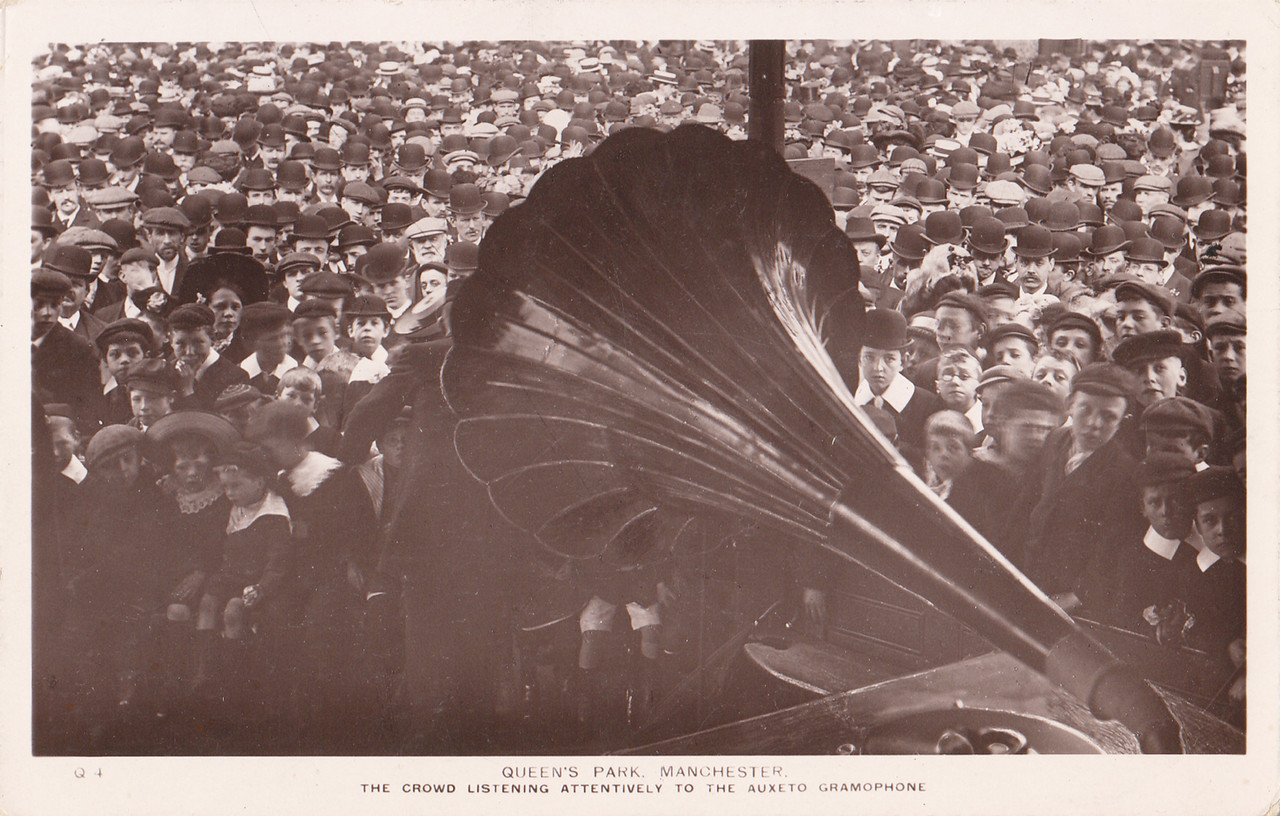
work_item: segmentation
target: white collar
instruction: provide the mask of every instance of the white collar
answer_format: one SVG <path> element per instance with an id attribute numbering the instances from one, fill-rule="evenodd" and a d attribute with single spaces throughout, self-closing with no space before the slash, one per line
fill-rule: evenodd
<path id="1" fill-rule="evenodd" d="M 384 345 L 379 344 L 368 358 L 377 363 L 386 364 L 390 354 Z"/>
<path id="2" fill-rule="evenodd" d="M 1203 461 L 1195 463 L 1194 469 L 1198 472 L 1206 470 L 1210 467 L 1207 462 Z"/>
<path id="3" fill-rule="evenodd" d="M 232 534 L 248 528 L 259 518 L 264 516 L 275 515 L 284 517 L 287 521 L 291 518 L 286 504 L 280 496 L 268 489 L 259 503 L 251 507 L 232 506 L 229 517 L 227 529 L 227 534 Z"/>
<path id="4" fill-rule="evenodd" d="M 257 352 L 246 357 L 241 363 L 240 366 L 248 375 L 251 379 L 264 372 L 259 364 Z M 290 355 L 286 354 L 280 365 L 275 368 L 270 374 L 277 378 L 281 378 L 284 373 L 299 365 Z"/>
<path id="5" fill-rule="evenodd" d="M 78 309 L 71 317 L 67 318 L 59 317 L 58 320 L 64 327 L 71 331 L 75 330 L 80 320 L 81 314 Z"/>
<path id="6" fill-rule="evenodd" d="M 1197 565 L 1202 573 L 1206 571 L 1221 559 L 1206 546 L 1198 554 L 1196 559 Z"/>
<path id="7" fill-rule="evenodd" d="M 396 319 L 400 316 L 413 304 L 410 303 L 406 303 L 395 309 L 388 309 L 394 321 Z"/>
<path id="8" fill-rule="evenodd" d="M 896 412 L 901 413 L 915 394 L 915 385 L 899 371 L 881 396 Z M 855 404 L 861 407 L 873 401 L 876 396 L 865 379 L 861 379 L 854 398 Z"/>
<path id="9" fill-rule="evenodd" d="M 300 306 L 302 301 L 298 300 L 291 295 L 287 299 L 286 306 L 291 312 L 295 311 Z"/>
<path id="10" fill-rule="evenodd" d="M 975 399 L 974 403 L 969 410 L 965 412 L 964 416 L 968 419 L 973 428 L 975 433 L 981 433 L 984 429 L 982 418 L 982 411 L 983 407 L 980 399 Z"/>
<path id="11" fill-rule="evenodd" d="M 105 395 L 109 393 L 118 386 L 118 382 L 114 376 L 109 376 L 107 381 L 103 384 L 103 394 Z"/>
<path id="12" fill-rule="evenodd" d="M 1163 287 L 1166 286 L 1176 271 L 1176 267 L 1173 263 L 1169 264 L 1161 271 L 1160 276 L 1159 285 Z"/>
<path id="13" fill-rule="evenodd" d="M 308 436 L 316 431 L 320 426 L 319 422 L 313 416 L 309 416 L 306 418 L 308 430 L 307 433 Z"/>
<path id="14" fill-rule="evenodd" d="M 69 478 L 77 484 L 81 483 L 87 475 L 87 470 L 85 466 L 78 457 L 73 455 L 67 465 L 60 473 Z"/>
<path id="15" fill-rule="evenodd" d="M 211 349 L 206 357 L 197 370 L 195 375 L 197 378 L 204 374 L 207 369 L 216 362 L 219 358 L 217 351 Z"/>
<path id="16" fill-rule="evenodd" d="M 1182 542 L 1177 539 L 1169 539 L 1162 536 L 1151 527 L 1149 527 L 1143 539 L 1144 546 L 1153 553 L 1167 560 L 1172 560 Z"/>
<path id="17" fill-rule="evenodd" d="M 341 467 L 342 462 L 315 451 L 309 451 L 301 461 L 287 472 L 286 477 L 295 494 L 300 497 L 308 496 L 326 480 L 331 473 Z"/>
<path id="18" fill-rule="evenodd" d="M 130 296 L 126 294 L 122 313 L 124 317 L 135 318 L 139 318 L 143 311 L 136 305 Z"/>

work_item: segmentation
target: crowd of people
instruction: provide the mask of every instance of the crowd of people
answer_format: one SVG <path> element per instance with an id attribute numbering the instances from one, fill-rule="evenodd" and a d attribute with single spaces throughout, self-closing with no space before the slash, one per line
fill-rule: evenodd
<path id="1" fill-rule="evenodd" d="M 52 753 L 113 751 L 114 723 L 171 718 L 195 699 L 264 730 L 224 743 L 181 742 L 174 750 L 352 751 L 390 743 L 405 751 L 511 749 L 475 723 L 519 707 L 501 676 L 511 663 L 512 595 L 497 588 L 530 565 L 513 562 L 484 494 L 457 461 L 438 380 L 452 292 L 476 268 L 485 231 L 558 161 L 584 155 L 619 128 L 699 125 L 747 138 L 747 44 L 699 43 L 106 44 L 53 47 L 36 60 L 32 115 L 32 324 L 36 748 Z M 1236 665 L 1232 701 L 1243 701 L 1246 322 L 1244 60 L 1241 43 L 1150 41 L 1042 44 L 1038 52 L 989 42 L 788 43 L 785 159 L 818 159 L 836 221 L 856 248 L 868 311 L 862 348 L 831 351 L 861 405 L 927 484 L 1065 609 Z M 643 665 L 661 659 L 671 592 L 660 583 L 641 598 L 596 596 L 573 614 L 582 635 L 575 668 L 591 673 L 625 606 Z M 818 620 L 827 614 L 823 569 L 796 568 L 799 605 Z M 427 532 L 429 555 L 406 552 L 394 529 L 408 518 Z M 434 463 L 429 491 L 404 480 L 413 458 Z"/>

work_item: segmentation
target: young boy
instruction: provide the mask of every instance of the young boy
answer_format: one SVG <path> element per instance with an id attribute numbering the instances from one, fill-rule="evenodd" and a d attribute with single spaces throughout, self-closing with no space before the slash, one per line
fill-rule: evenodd
<path id="1" fill-rule="evenodd" d="M 277 400 L 288 402 L 301 406 L 307 413 L 308 432 L 305 439 L 310 448 L 330 456 L 335 456 L 341 442 L 341 436 L 337 429 L 322 425 L 315 419 L 315 413 L 323 398 L 323 385 L 321 377 L 314 371 L 302 365 L 284 373 L 275 396 Z"/>
<path id="2" fill-rule="evenodd" d="M 362 397 L 379 381 L 390 372 L 387 360 L 389 354 L 384 342 L 390 333 L 391 315 L 382 299 L 377 296 L 356 296 L 346 311 L 350 322 L 347 330 L 352 342 L 351 351 L 361 357 L 352 370 L 345 390 L 343 410 L 343 417 L 348 416 Z"/>
<path id="3" fill-rule="evenodd" d="M 336 344 L 338 317 L 330 303 L 314 298 L 303 302 L 295 313 L 292 323 L 294 338 L 306 355 L 300 364 L 318 373 L 322 384 L 319 402 L 316 409 L 316 418 L 328 428 L 341 429 L 346 386 L 360 358 L 353 353 L 340 350 Z"/>
<path id="4" fill-rule="evenodd" d="M 1012 476 L 996 465 L 975 459 L 973 455 L 975 436 L 968 418 L 953 409 L 932 414 L 926 422 L 925 480 L 938 496 L 949 504 L 988 540 L 993 540 L 1003 522 L 1014 493 Z"/>
<path id="5" fill-rule="evenodd" d="M 961 413 L 970 423 L 972 432 L 976 433 L 982 430 L 982 405 L 977 396 L 977 390 L 982 374 L 982 366 L 973 353 L 963 347 L 942 352 L 938 362 L 935 390 L 948 409 Z"/>
<path id="6" fill-rule="evenodd" d="M 1189 538 L 1192 532 L 1192 509 L 1187 503 L 1186 484 L 1195 471 L 1188 459 L 1174 454 L 1160 452 L 1148 456 L 1135 472 L 1142 514 L 1148 525 L 1144 533 L 1119 540 L 1114 565 L 1109 568 L 1100 562 L 1093 565 L 1081 596 L 1087 615 L 1093 615 L 1131 631 L 1143 632 L 1152 615 L 1158 615 L 1165 624 L 1157 628 L 1157 639 L 1163 641 L 1181 637 L 1180 626 L 1175 620 L 1181 575 L 1194 564 L 1197 552 Z"/>
<path id="7" fill-rule="evenodd" d="M 268 301 L 250 304 L 244 307 L 241 318 L 239 332 L 251 353 L 239 364 L 247 375 L 249 384 L 264 394 L 274 394 L 284 372 L 296 367 L 299 363 L 287 353 L 292 342 L 291 313 L 285 306 Z"/>
<path id="8" fill-rule="evenodd" d="M 126 424 L 133 416 L 129 389 L 124 385 L 132 368 L 138 366 L 150 355 L 159 350 L 154 333 L 146 322 L 131 318 L 123 318 L 106 326 L 95 340 L 99 355 L 106 368 L 106 380 L 102 387 L 105 404 L 103 421 L 107 424 Z"/>
<path id="9" fill-rule="evenodd" d="M 1195 568 L 1186 572 L 1182 592 L 1189 615 L 1195 619 L 1188 629 L 1186 642 L 1215 656 L 1225 655 L 1230 644 L 1243 637 L 1245 626 L 1245 489 L 1231 468 L 1213 467 L 1196 473 L 1187 480 L 1188 503 L 1194 507 L 1194 527 L 1204 544 L 1195 561 Z"/>
<path id="10" fill-rule="evenodd" d="M 1039 350 L 1039 344 L 1035 334 L 1023 325 L 1015 322 L 1009 322 L 992 329 L 986 337 L 987 365 L 1006 365 L 1012 367 L 1020 376 L 1031 377 L 1035 359 Z"/>
<path id="11" fill-rule="evenodd" d="M 172 412 L 179 397 L 183 384 L 182 379 L 173 366 L 163 360 L 151 358 L 131 367 L 124 385 L 128 389 L 132 418 L 127 424 L 144 432 L 158 420 Z"/>
<path id="12" fill-rule="evenodd" d="M 171 343 L 178 371 L 190 385 L 184 389 L 187 398 L 184 406 L 212 412 L 218 396 L 230 385 L 249 382 L 248 374 L 237 365 L 222 357 L 213 347 L 213 335 L 214 315 L 212 309 L 202 302 L 179 306 L 170 316 Z"/>

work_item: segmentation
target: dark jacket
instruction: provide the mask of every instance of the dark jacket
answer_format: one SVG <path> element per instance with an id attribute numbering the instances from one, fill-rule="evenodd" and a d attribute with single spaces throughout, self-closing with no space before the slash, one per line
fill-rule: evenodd
<path id="1" fill-rule="evenodd" d="M 62 403 L 70 406 L 76 418 L 91 425 L 98 423 L 102 414 L 103 402 L 97 357 L 90 343 L 59 324 L 55 324 L 45 335 L 39 344 L 32 347 L 32 369 L 33 385 L 40 400 L 45 403 Z"/>
<path id="2" fill-rule="evenodd" d="M 1022 488 L 1002 537 L 1002 549 L 1014 555 L 1025 574 L 1049 595 L 1078 591 L 1091 560 L 1106 557 L 1102 552 L 1127 536 L 1140 535 L 1145 523 L 1141 517 L 1133 476 L 1136 463 L 1116 437 L 1093 453 L 1069 475 L 1065 470 L 1072 448 L 1071 428 L 1060 428 L 1049 436 L 1037 466 L 1033 468 Z"/>
<path id="3" fill-rule="evenodd" d="M 964 471 L 955 478 L 947 502 L 980 533 L 992 543 L 996 543 L 1016 497 L 1017 489 L 1016 481 L 1010 472 L 994 464 L 975 459 Z"/>

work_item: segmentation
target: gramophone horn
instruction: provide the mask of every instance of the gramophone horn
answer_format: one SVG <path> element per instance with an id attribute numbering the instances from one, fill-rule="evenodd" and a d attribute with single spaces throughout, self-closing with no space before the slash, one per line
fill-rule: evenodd
<path id="1" fill-rule="evenodd" d="M 1178 726 L 1158 696 L 1093 640 L 922 483 L 857 408 L 826 347 L 857 348 L 863 311 L 856 258 L 821 191 L 759 143 L 735 142 L 700 126 L 683 126 L 668 134 L 633 128 L 606 139 L 589 157 L 564 161 L 544 174 L 527 199 L 494 222 L 481 247 L 479 269 L 462 286 L 451 314 L 454 342 L 442 374 L 446 397 L 460 418 L 454 438 L 459 455 L 505 515 L 548 547 L 571 557 L 638 563 L 705 541 L 745 520 L 860 563 L 925 599 L 1077 695 L 1101 718 L 1119 718 L 1138 735 L 1145 751 L 1179 751 Z"/>

